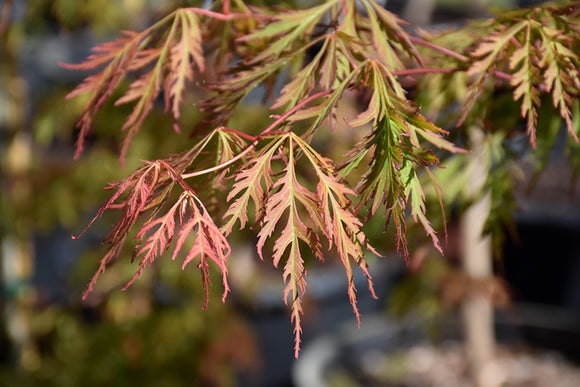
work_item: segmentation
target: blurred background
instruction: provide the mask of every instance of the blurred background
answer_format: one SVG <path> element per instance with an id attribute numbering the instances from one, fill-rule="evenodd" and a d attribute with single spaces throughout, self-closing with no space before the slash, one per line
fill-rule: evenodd
<path id="1" fill-rule="evenodd" d="M 91 148 L 73 162 L 75 126 L 84 102 L 81 97 L 65 101 L 65 95 L 87 75 L 60 67 L 58 62 L 77 63 L 85 58 L 94 44 L 117 37 L 120 30 L 141 30 L 179 6 L 208 6 L 209 2 L 159 0 L 0 0 L 0 386 L 326 386 L 463 386 L 466 378 L 447 375 L 408 378 L 404 372 L 419 374 L 448 365 L 468 375 L 456 346 L 462 335 L 459 304 L 468 284 L 461 272 L 458 251 L 458 221 L 451 217 L 445 259 L 427 249 L 421 229 L 409 241 L 418 240 L 413 266 L 407 268 L 399 255 L 370 261 L 379 299 L 373 301 L 360 280 L 359 304 L 363 317 L 359 331 L 346 295 L 346 281 L 342 267 L 313 265 L 309 270 L 309 286 L 306 299 L 303 350 L 300 359 L 294 360 L 292 326 L 282 300 L 281 274 L 256 257 L 251 234 L 234 237 L 230 271 L 233 291 L 223 305 L 218 283 L 211 293 L 210 307 L 202 312 L 204 292 L 195 269 L 181 271 L 178 264 L 159 264 L 125 292 L 119 291 L 135 268 L 123 260 L 101 277 L 97 293 L 84 302 L 80 299 L 104 249 L 99 245 L 113 219 L 106 217 L 77 241 L 70 237 L 81 232 L 109 193 L 101 188 L 128 175 L 144 159 L 158 158 L 181 150 L 188 136 L 169 135 L 157 128 L 172 126 L 171 118 L 154 110 L 128 153 L 126 169 L 120 167 L 118 156 L 122 125 L 130 107 L 104 107 L 89 140 Z M 495 331 L 498 341 L 523 353 L 524 362 L 500 351 L 500 358 L 518 368 L 520 386 L 562 385 L 580 380 L 576 365 L 580 360 L 580 203 L 570 179 L 572 172 L 564 155 L 565 139 L 560 138 L 548 156 L 546 170 L 536 178 L 533 166 L 521 161 L 522 181 L 534 180 L 535 190 L 513 187 L 517 205 L 511 229 L 505 227 L 491 286 L 495 311 Z M 530 3 L 511 1 L 476 2 L 415 0 L 386 2 L 385 6 L 418 26 L 462 22 L 465 18 L 484 16 L 485 6 L 514 7 Z M 270 114 L 250 101 L 242 117 L 233 117 L 239 123 L 259 126 Z M 375 226 L 374 245 L 384 252 L 393 251 L 392 240 L 384 237 L 381 224 Z M 487 386 L 502 386 L 509 372 L 498 366 L 490 372 Z M 526 380 L 530 367 L 543 368 L 546 379 Z M 549 384 L 554 375 L 561 377 L 561 384 Z M 536 367 L 534 355 L 546 361 Z M 194 122 L 197 112 L 184 112 Z"/>

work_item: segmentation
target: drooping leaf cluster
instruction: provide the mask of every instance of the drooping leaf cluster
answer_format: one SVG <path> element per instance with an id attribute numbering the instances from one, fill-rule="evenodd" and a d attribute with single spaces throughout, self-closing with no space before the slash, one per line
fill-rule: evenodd
<path id="1" fill-rule="evenodd" d="M 468 113 L 488 80 L 504 79 L 514 88 L 514 97 L 521 102 L 521 115 L 527 119 L 531 141 L 535 144 L 535 128 L 539 93 L 549 93 L 562 118 L 569 123 L 571 98 L 577 93 L 577 58 L 571 45 L 576 44 L 576 29 L 568 17 L 550 9 L 522 11 L 489 22 L 490 36 L 478 44 L 475 37 L 461 48 L 461 54 L 411 36 L 400 19 L 372 0 L 329 0 L 308 9 L 278 12 L 244 5 L 241 1 L 224 1 L 221 10 L 181 8 L 143 32 L 125 32 L 122 38 L 98 45 L 84 63 L 65 66 L 84 70 L 101 68 L 69 95 L 90 94 L 79 124 L 78 157 L 96 114 L 128 75 L 139 74 L 116 104 L 133 103 L 133 108 L 122 129 L 127 131 L 121 153 L 121 159 L 150 111 L 160 103 L 172 114 L 179 130 L 180 112 L 192 106 L 183 103 L 185 92 L 189 92 L 204 115 L 194 126 L 190 149 L 163 160 L 147 161 L 144 166 L 122 181 L 111 185 L 116 193 L 100 208 L 97 218 L 106 210 L 121 210 L 121 219 L 107 238 L 110 245 L 86 293 L 92 290 L 97 278 L 120 252 L 131 232 L 137 240 L 135 256 L 140 260 L 138 270 L 127 286 L 158 257 L 173 246 L 173 257 L 190 245 L 183 266 L 197 259 L 205 290 L 209 289 L 209 261 L 213 261 L 223 274 L 224 298 L 229 289 L 226 264 L 230 249 L 226 238 L 235 230 L 253 226 L 257 231 L 257 250 L 261 259 L 268 255 L 268 240 L 273 240 L 272 263 L 277 267 L 283 263 L 284 301 L 289 304 L 295 328 L 295 353 L 297 357 L 301 338 L 302 299 L 306 291 L 305 250 L 313 251 L 320 260 L 326 255 L 323 249 L 333 250 L 346 270 L 349 299 L 358 320 L 352 263 L 362 270 L 374 295 L 364 250 L 376 251 L 368 244 L 362 219 L 379 216 L 396 227 L 395 245 L 408 261 L 409 254 L 405 232 L 408 214 L 423 228 L 441 252 L 439 239 L 427 216 L 424 183 L 439 189 L 429 168 L 438 164 L 440 152 L 458 153 L 464 151 L 444 138 L 448 133 L 424 117 L 409 97 L 402 81 L 409 75 L 463 75 L 459 81 L 472 77 L 463 110 Z M 265 103 L 273 110 L 272 123 L 253 136 L 246 128 L 228 128 L 242 101 L 261 89 Z M 341 118 L 350 131 L 363 131 L 362 141 L 350 143 L 346 156 L 330 158 L 315 147 L 319 134 L 338 130 Z M 214 189 L 227 192 L 227 198 L 210 212 L 197 193 L 208 189 L 207 180 L 202 184 L 195 178 L 209 176 Z M 342 117 L 338 106 L 345 97 L 354 95 L 363 96 L 360 111 L 353 117 Z M 417 41 L 442 56 L 447 62 L 426 62 L 416 46 Z M 456 68 L 446 68 L 450 62 L 461 62 Z M 203 80 L 204 87 L 194 87 L 197 79 Z M 208 153 L 215 154 L 208 167 Z"/>
<path id="2" fill-rule="evenodd" d="M 537 110 L 541 102 L 540 96 L 545 93 L 550 95 L 554 106 L 564 121 L 569 132 L 577 142 L 577 136 L 573 128 L 570 108 L 573 96 L 580 92 L 580 80 L 578 72 L 580 58 L 577 54 L 579 33 L 577 18 L 559 14 L 558 10 L 551 8 L 535 8 L 527 10 L 515 11 L 495 20 L 489 27 L 491 34 L 469 54 L 474 60 L 467 73 L 477 79 L 471 86 L 465 109 L 469 110 L 475 102 L 477 95 L 490 71 L 497 70 L 507 72 L 509 83 L 513 88 L 513 100 L 520 100 L 521 114 L 527 121 L 527 132 L 530 137 L 530 142 L 535 148 L 536 142 Z"/>
<path id="3" fill-rule="evenodd" d="M 71 97 L 88 92 L 90 96 L 78 125 L 80 132 L 78 136 L 76 158 L 84 148 L 84 141 L 89 132 L 94 118 L 101 107 L 109 98 L 129 72 L 144 71 L 130 86 L 125 95 L 114 103 L 118 105 L 135 102 L 134 108 L 121 129 L 127 132 L 121 152 L 122 160 L 131 140 L 139 130 L 144 120 L 153 107 L 157 97 L 163 92 L 166 110 L 170 110 L 175 118 L 179 119 L 182 99 L 186 83 L 193 81 L 195 71 L 204 72 L 205 62 L 202 50 L 201 30 L 198 19 L 195 13 L 180 9 L 176 11 L 151 27 L 142 32 L 125 31 L 124 36 L 113 41 L 103 43 L 93 48 L 94 53 L 82 63 L 77 65 L 61 64 L 65 67 L 78 70 L 94 69 L 105 64 L 101 71 L 86 78 L 84 82 L 67 96 Z"/>
<path id="4" fill-rule="evenodd" d="M 521 116 L 526 122 L 526 127 L 531 146 L 536 147 L 537 135 L 538 110 L 544 96 L 549 97 L 551 104 L 559 114 L 572 138 L 577 141 L 577 135 L 573 128 L 571 108 L 573 99 L 578 95 L 580 84 L 578 70 L 580 58 L 577 54 L 580 28 L 576 5 L 538 7 L 507 12 L 495 18 L 473 23 L 460 29 L 439 34 L 427 33 L 431 42 L 453 50 L 454 55 L 440 54 L 430 59 L 430 63 L 435 66 L 446 67 L 451 71 L 436 75 L 427 91 L 435 99 L 454 92 L 462 104 L 460 124 L 473 114 L 474 105 L 489 104 L 490 95 L 483 95 L 485 90 L 493 92 L 502 87 L 510 89 L 514 100 L 518 102 Z M 482 114 L 475 112 L 476 117 Z"/>
<path id="5" fill-rule="evenodd" d="M 568 131 L 568 149 L 577 149 L 578 139 L 577 113 L 576 108 L 579 89 L 578 66 L 578 47 L 580 27 L 577 10 L 579 5 L 575 2 L 571 4 L 550 5 L 501 13 L 498 17 L 471 23 L 464 27 L 449 31 L 422 31 L 422 37 L 440 48 L 420 50 L 429 65 L 444 71 L 421 78 L 419 86 L 419 99 L 438 122 L 469 128 L 473 125 L 487 129 L 485 138 L 487 182 L 483 189 L 491 194 L 492 206 L 487 223 L 487 230 L 492 231 L 495 247 L 499 249 L 507 229 L 513 228 L 513 211 L 517 207 L 513 188 L 523 183 L 522 171 L 512 160 L 525 154 L 531 162 L 533 170 L 528 189 L 532 189 L 538 177 L 546 165 L 563 125 Z M 443 169 L 437 169 L 434 174 L 446 188 L 445 203 L 465 202 L 466 197 L 458 194 L 463 188 L 461 183 L 471 171 L 469 157 L 460 156 L 456 159 L 444 160 Z M 464 130 L 458 130 L 453 140 L 469 149 L 472 145 Z M 573 170 L 577 170 L 578 163 L 574 157 L 574 152 L 567 152 Z M 521 146 L 525 131 L 530 147 Z"/>

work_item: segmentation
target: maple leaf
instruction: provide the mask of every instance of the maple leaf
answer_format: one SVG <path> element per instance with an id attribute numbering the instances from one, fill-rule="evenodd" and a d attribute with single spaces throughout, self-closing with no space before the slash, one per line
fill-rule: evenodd
<path id="1" fill-rule="evenodd" d="M 532 25 L 530 21 L 526 26 L 525 39 L 522 45 L 517 49 L 513 53 L 510 57 L 509 69 L 513 70 L 520 66 L 520 69 L 514 73 L 510 84 L 515 87 L 514 92 L 514 101 L 522 98 L 521 109 L 522 118 L 527 116 L 527 131 L 533 144 L 536 142 L 535 130 L 537 123 L 537 114 L 535 106 L 540 105 L 539 91 L 534 84 L 538 77 L 538 69 L 533 66 L 532 59 L 533 55 L 537 55 L 534 50 L 531 33 L 532 29 Z"/>
<path id="2" fill-rule="evenodd" d="M 250 200 L 253 200 L 256 220 L 261 217 L 263 209 L 263 204 L 265 200 L 265 192 L 269 192 L 273 183 L 272 178 L 273 173 L 271 167 L 272 158 L 284 140 L 283 138 L 275 138 L 255 154 L 245 167 L 240 170 L 236 175 L 235 180 L 236 181 L 227 197 L 228 203 L 233 200 L 225 214 L 226 222 L 222 227 L 222 231 L 226 235 L 230 234 L 235 223 L 239 221 L 241 230 L 245 227 L 248 221 L 248 208 Z"/>
<path id="3" fill-rule="evenodd" d="M 176 245 L 173 254 L 174 260 L 190 234 L 194 236 L 193 244 L 183 263 L 182 268 L 198 256 L 200 260 L 199 267 L 202 274 L 202 283 L 206 292 L 206 307 L 208 299 L 210 281 L 209 276 L 208 258 L 215 262 L 221 270 L 224 288 L 223 300 L 229 291 L 226 261 L 231 250 L 227 241 L 193 190 L 167 162 L 159 160 L 143 167 L 119 183 L 111 185 L 116 191 L 112 196 L 99 210 L 89 226 L 107 210 L 120 208 L 124 213 L 120 221 L 104 240 L 111 245 L 99 263 L 99 268 L 91 280 L 83 296 L 85 299 L 93 289 L 98 278 L 105 270 L 107 265 L 119 255 L 131 230 L 136 227 L 140 218 L 145 217 L 135 237 L 137 241 L 134 257 L 141 257 L 136 273 L 124 287 L 125 290 L 139 277 L 146 266 L 153 264 L 154 260 L 168 250 L 176 234 L 176 226 L 178 226 Z M 175 185 L 180 186 L 183 191 L 179 198 L 164 214 L 160 215 Z M 122 196 L 127 190 L 128 194 L 123 200 Z M 179 225 L 174 221 L 178 215 Z"/>
<path id="4" fill-rule="evenodd" d="M 207 257 L 217 264 L 222 274 L 222 280 L 224 287 L 222 302 L 224 302 L 229 290 L 227 278 L 227 259 L 231 252 L 228 241 L 209 215 L 202 202 L 194 195 L 192 191 L 183 192 L 189 199 L 188 205 L 182 204 L 180 211 L 180 221 L 182 225 L 179 231 L 176 246 L 172 258 L 174 260 L 186 239 L 193 231 L 195 231 L 193 244 L 184 261 L 182 266 L 182 270 L 193 260 L 198 256 L 200 261 L 198 265 L 202 274 L 202 283 L 206 293 L 206 299 L 204 309 L 207 308 L 209 297 L 209 287 L 211 284 L 209 280 L 209 266 L 207 261 Z M 189 211 L 189 219 L 185 222 L 185 215 Z"/>
<path id="5" fill-rule="evenodd" d="M 371 40 L 373 44 L 374 52 L 369 55 L 369 59 L 378 59 L 392 70 L 403 69 L 405 66 L 400 58 L 400 52 L 404 51 L 419 63 L 422 64 L 421 58 L 415 47 L 411 41 L 407 32 L 400 26 L 405 23 L 395 15 L 387 10 L 382 6 L 371 0 L 363 0 L 362 2 L 368 14 L 368 23 L 370 23 L 371 36 Z M 397 44 L 402 49 L 398 52 L 394 48 Z"/>
<path id="6" fill-rule="evenodd" d="M 459 124 L 463 123 L 482 89 L 485 79 L 493 74 L 498 79 L 507 79 L 514 88 L 513 93 L 514 100 L 521 100 L 521 116 L 527 119 L 527 129 L 532 147 L 536 147 L 537 110 L 540 105 L 542 93 L 551 93 L 554 106 L 566 124 L 569 133 L 577 141 L 577 137 L 573 128 L 570 109 L 572 100 L 570 95 L 580 87 L 580 79 L 577 68 L 580 61 L 573 48 L 574 39 L 570 36 L 577 36 L 576 26 L 577 22 L 572 18 L 564 18 L 558 15 L 562 10 L 551 8 L 536 8 L 532 9 L 516 11 L 501 18 L 493 19 L 489 22 L 489 28 L 496 30 L 474 47 L 468 55 L 474 60 L 466 74 L 476 77 L 470 88 Z M 509 71 L 504 74 L 498 71 Z"/>
<path id="7" fill-rule="evenodd" d="M 310 244 L 309 229 L 300 217 L 298 205 L 299 203 L 310 211 L 312 217 L 316 202 L 316 196 L 298 182 L 295 172 L 293 142 L 289 140 L 288 159 L 283 176 L 275 182 L 272 188 L 273 193 L 268 199 L 264 213 L 264 223 L 258 235 L 257 249 L 261 259 L 263 259 L 263 250 L 266 239 L 271 236 L 278 223 L 282 222 L 282 216 L 287 212 L 287 221 L 285 226 L 277 237 L 274 245 L 273 264 L 277 268 L 287 249 L 288 254 L 284 268 L 283 277 L 286 284 L 284 291 L 284 301 L 291 306 L 291 319 L 294 323 L 295 339 L 295 356 L 298 357 L 301 339 L 301 331 L 302 298 L 306 288 L 304 261 L 300 250 L 299 241 L 301 240 L 308 245 Z"/>
<path id="8" fill-rule="evenodd" d="M 75 159 L 79 157 L 84 147 L 84 142 L 92 125 L 94 117 L 104 102 L 109 98 L 124 76 L 139 47 L 145 38 L 143 35 L 130 31 L 124 31 L 125 37 L 101 44 L 91 50 L 96 53 L 91 55 L 83 62 L 79 64 L 69 64 L 59 63 L 66 68 L 80 70 L 90 70 L 110 62 L 103 70 L 96 74 L 88 76 L 79 86 L 68 94 L 67 99 L 85 93 L 91 93 L 90 98 L 84 108 L 80 119 L 77 125 L 80 130 L 76 145 Z"/>
<path id="9" fill-rule="evenodd" d="M 191 12 L 178 12 L 175 18 L 180 20 L 181 32 L 180 40 L 171 48 L 170 63 L 167 79 L 169 85 L 164 89 L 170 92 L 165 94 L 166 108 L 168 110 L 170 103 L 174 118 L 179 119 L 180 113 L 181 103 L 187 82 L 193 82 L 194 78 L 194 73 L 193 69 L 197 68 L 202 74 L 205 70 L 205 62 L 202 47 L 202 39 L 201 28 L 197 17 Z"/>
<path id="10" fill-rule="evenodd" d="M 269 141 L 237 175 L 233 188 L 227 199 L 232 203 L 225 216 L 227 220 L 222 229 L 227 235 L 238 220 L 241 228 L 245 227 L 248 221 L 247 215 L 249 202 L 253 201 L 261 227 L 256 245 L 260 258 L 264 259 L 264 249 L 266 241 L 273 236 L 278 227 L 282 227 L 274 242 L 272 261 L 276 268 L 285 257 L 283 278 L 286 283 L 283 298 L 290 307 L 295 334 L 295 355 L 298 356 L 301 339 L 302 298 L 306 290 L 304 261 L 300 243 L 311 247 L 318 258 L 322 259 L 317 233 L 321 233 L 326 236 L 329 242 L 329 249 L 335 245 L 347 273 L 349 297 L 358 322 L 360 314 L 356 305 L 356 292 L 351 264 L 353 259 L 367 277 L 370 291 L 374 295 L 373 286 L 363 254 L 363 247 L 370 248 L 362 231 L 362 224 L 351 210 L 350 202 L 345 196 L 355 192 L 341 183 L 334 177 L 328 160 L 319 155 L 302 139 L 292 132 L 280 134 L 272 134 Z M 303 153 L 314 169 L 319 179 L 318 188 L 315 194 L 299 182 L 296 172 L 296 153 Z M 285 166 L 281 175 L 276 181 L 272 180 L 272 159 L 281 152 L 285 153 L 283 157 L 275 157 L 283 160 Z"/>
<path id="11" fill-rule="evenodd" d="M 268 24 L 263 28 L 238 39 L 239 42 L 248 42 L 253 43 L 267 39 L 267 48 L 262 51 L 251 60 L 248 64 L 255 64 L 260 62 L 279 58 L 289 51 L 293 49 L 293 44 L 302 40 L 307 36 L 311 34 L 321 19 L 334 5 L 338 3 L 338 0 L 329 0 L 320 5 L 304 10 L 283 12 L 276 16 L 276 20 Z"/>
<path id="12" fill-rule="evenodd" d="M 77 143 L 75 157 L 79 157 L 84 147 L 84 141 L 89 131 L 95 116 L 103 104 L 112 94 L 129 72 L 137 72 L 153 66 L 131 84 L 127 92 L 114 103 L 118 105 L 137 101 L 122 129 L 127 131 L 121 150 L 121 160 L 123 160 L 132 139 L 139 130 L 145 118 L 150 112 L 160 92 L 164 92 L 166 108 L 170 106 L 175 119 L 179 120 L 181 103 L 186 81 L 193 81 L 193 72 L 194 64 L 198 71 L 203 72 L 205 68 L 201 39 L 202 33 L 197 16 L 193 10 L 184 8 L 178 10 L 147 29 L 139 33 L 130 31 L 125 32 L 125 37 L 101 44 L 92 49 L 95 53 L 79 64 L 60 64 L 66 68 L 82 70 L 91 70 L 103 65 L 106 67 L 95 75 L 88 76 L 85 81 L 69 94 L 67 98 L 90 92 L 91 96 L 85 107 L 78 125 L 80 131 Z M 159 45 L 155 47 L 156 35 L 166 34 Z M 171 24 L 169 31 L 165 31 L 166 24 Z"/>
<path id="13" fill-rule="evenodd" d="M 317 196 L 322 216 L 323 231 L 329 241 L 329 249 L 334 244 L 347 274 L 349 299 L 360 327 L 360 314 L 356 305 L 356 289 L 351 264 L 352 258 L 366 276 L 371 295 L 376 298 L 372 281 L 364 256 L 363 246 L 369 249 L 377 255 L 381 255 L 367 243 L 365 234 L 362 230 L 362 223 L 354 213 L 350 201 L 346 195 L 356 196 L 355 192 L 344 184 L 334 175 L 334 171 L 329 160 L 319 155 L 305 142 L 299 138 L 295 139 L 310 161 L 317 174 L 319 181 L 317 185 Z"/>
<path id="14" fill-rule="evenodd" d="M 373 131 L 350 151 L 341 166 L 340 176 L 345 177 L 370 156 L 368 168 L 356 188 L 359 198 L 358 208 L 368 205 L 371 216 L 376 213 L 380 206 L 385 205 L 387 224 L 390 220 L 394 221 L 397 237 L 396 246 L 408 263 L 409 257 L 405 232 L 405 209 L 410 201 L 412 218 L 421 223 L 428 235 L 432 238 L 434 246 L 441 252 L 439 239 L 426 217 L 423 191 L 413 168 L 426 167 L 437 164 L 439 160 L 433 153 L 422 145 L 425 140 L 429 145 L 455 153 L 464 151 L 441 137 L 446 132 L 421 116 L 398 88 L 391 86 L 396 80 L 392 73 L 381 63 L 373 60 L 367 62 L 361 73 L 361 78 L 368 79 L 369 86 L 374 90 L 367 109 L 348 122 L 351 127 L 361 126 L 372 122 Z"/>
<path id="15" fill-rule="evenodd" d="M 544 73 L 544 81 L 546 85 L 547 91 L 552 93 L 553 103 L 554 107 L 558 108 L 560 115 L 565 121 L 568 131 L 578 143 L 578 138 L 574 130 L 570 112 L 571 108 L 572 100 L 567 90 L 580 88 L 580 78 L 578 73 L 577 64 L 580 63 L 580 59 L 572 49 L 572 38 L 565 36 L 561 31 L 547 27 L 540 28 L 542 35 L 542 42 L 543 56 L 539 65 L 543 67 L 546 66 Z"/>
<path id="16" fill-rule="evenodd" d="M 481 42 L 475 49 L 470 52 L 470 56 L 475 59 L 467 71 L 467 76 L 476 76 L 475 80 L 469 88 L 467 99 L 463 108 L 463 114 L 459 121 L 458 126 L 464 122 L 468 114 L 482 90 L 483 85 L 486 78 L 497 66 L 497 61 L 504 56 L 515 35 L 527 26 L 527 22 L 523 20 L 508 28 L 504 28 L 499 31 L 492 33 Z"/>

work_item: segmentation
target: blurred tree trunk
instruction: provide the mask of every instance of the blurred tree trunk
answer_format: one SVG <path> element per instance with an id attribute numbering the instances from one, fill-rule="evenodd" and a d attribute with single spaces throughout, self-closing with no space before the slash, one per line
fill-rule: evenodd
<path id="1" fill-rule="evenodd" d="M 492 248 L 490 236 L 483 236 L 484 225 L 491 209 L 491 197 L 489 192 L 484 192 L 482 197 L 478 197 L 485 183 L 489 168 L 484 161 L 485 141 L 483 130 L 471 126 L 470 130 L 471 150 L 470 157 L 475 158 L 475 166 L 470 176 L 468 191 L 470 195 L 475 201 L 466 212 L 461 220 L 461 246 L 464 270 L 470 285 L 464 299 L 463 306 L 463 323 L 465 332 L 466 348 L 471 364 L 473 377 L 478 387 L 491 387 L 485 372 L 486 365 L 493 361 L 495 342 L 493 307 L 490 293 L 484 291 L 485 286 L 480 286 L 492 277 Z"/>
<path id="2" fill-rule="evenodd" d="M 473 379 L 477 387 L 493 387 L 492 383 L 486 375 L 486 366 L 494 360 L 495 342 L 493 307 L 490 294 L 482 290 L 487 287 L 481 286 L 493 276 L 491 236 L 483 236 L 484 225 L 491 209 L 491 198 L 488 191 L 483 196 L 475 200 L 461 219 L 461 250 L 464 272 L 470 283 L 469 290 L 464 299 L 462 309 L 466 351 L 469 357 Z M 475 167 L 470 177 L 468 190 L 472 200 L 481 192 L 488 174 L 487 166 L 484 161 L 485 141 L 484 133 L 480 128 L 472 127 L 469 134 L 472 147 L 471 157 L 475 159 Z M 436 4 L 436 0 L 408 0 L 403 13 L 403 18 L 414 25 L 428 25 L 431 21 Z M 468 11 L 472 16 L 480 17 L 485 14 L 488 0 L 477 0 L 470 3 Z"/>

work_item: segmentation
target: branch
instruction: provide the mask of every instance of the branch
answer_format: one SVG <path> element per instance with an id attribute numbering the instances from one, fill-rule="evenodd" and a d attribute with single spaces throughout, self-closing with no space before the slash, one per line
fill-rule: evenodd
<path id="1" fill-rule="evenodd" d="M 395 76 L 421 75 L 431 73 L 452 73 L 458 71 L 464 71 L 463 69 L 457 68 L 416 68 L 412 69 L 408 69 L 391 72 Z"/>
<path id="2" fill-rule="evenodd" d="M 259 14 L 231 13 L 223 14 L 221 13 L 194 7 L 190 7 L 188 8 L 184 8 L 195 13 L 213 18 L 219 20 L 224 21 L 228 21 L 247 18 L 255 18 L 272 19 L 276 16 L 269 15 Z"/>
<path id="3" fill-rule="evenodd" d="M 226 167 L 237 161 L 254 149 L 260 140 L 265 136 L 274 132 L 274 128 L 305 105 L 313 100 L 327 95 L 331 93 L 331 91 L 321 91 L 323 92 L 316 93 L 305 99 L 279 117 L 270 125 L 256 137 L 250 136 L 242 133 L 234 129 L 224 128 L 227 130 L 238 134 L 248 139 L 254 139 L 254 141 L 245 149 L 240 153 L 231 159 L 215 166 L 204 170 L 181 175 L 182 178 L 185 179 L 198 176 L 216 171 Z"/>
<path id="4" fill-rule="evenodd" d="M 451 50 L 437 45 L 420 38 L 416 37 L 410 37 L 410 40 L 415 44 L 422 45 L 426 47 L 430 48 L 443 54 L 459 60 L 459 61 L 469 63 L 469 58 L 461 54 L 455 52 Z"/>

